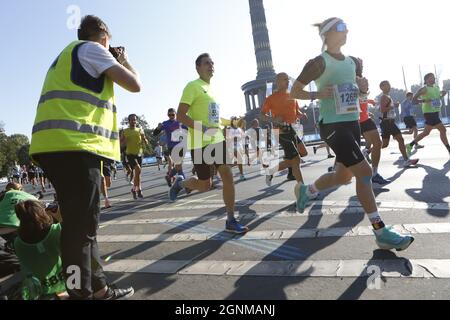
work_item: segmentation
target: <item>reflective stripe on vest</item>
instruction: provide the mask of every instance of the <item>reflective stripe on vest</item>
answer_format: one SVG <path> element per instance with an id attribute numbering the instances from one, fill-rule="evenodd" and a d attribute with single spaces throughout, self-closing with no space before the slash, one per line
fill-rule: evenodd
<path id="1" fill-rule="evenodd" d="M 33 126 L 33 134 L 40 131 L 54 129 L 63 129 L 68 130 L 77 131 L 81 133 L 86 133 L 98 135 L 112 140 L 119 140 L 119 132 L 111 132 L 111 131 L 99 126 L 94 126 L 86 124 L 82 124 L 76 121 L 66 120 L 48 120 L 39 123 Z"/>
<path id="2" fill-rule="evenodd" d="M 114 83 L 110 78 L 103 76 L 98 79 L 94 79 L 87 74 L 81 65 L 78 55 L 78 49 L 87 43 L 82 41 L 74 41 L 64 49 L 49 69 L 42 89 L 33 129 L 32 139 L 29 152 L 32 157 L 39 154 L 63 152 L 85 152 L 94 154 L 100 157 L 115 160 L 120 160 L 120 148 L 116 108 L 114 100 Z M 102 81 L 100 92 L 93 90 L 92 82 Z"/>
<path id="3" fill-rule="evenodd" d="M 39 101 L 39 105 L 49 100 L 56 99 L 77 100 L 89 103 L 89 104 L 94 105 L 100 108 L 104 108 L 111 111 L 117 113 L 116 106 L 109 102 L 104 100 L 101 100 L 96 97 L 84 92 L 76 91 L 60 91 L 54 90 L 56 91 L 50 91 L 41 96 Z"/>

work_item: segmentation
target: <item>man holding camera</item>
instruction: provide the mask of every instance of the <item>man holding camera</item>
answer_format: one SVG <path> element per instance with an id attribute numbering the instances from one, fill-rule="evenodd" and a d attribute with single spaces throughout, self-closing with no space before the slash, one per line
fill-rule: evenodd
<path id="1" fill-rule="evenodd" d="M 44 84 L 33 129 L 30 155 L 42 168 L 53 184 L 57 194 L 63 220 L 61 238 L 61 250 L 64 274 L 68 280 L 66 284 L 68 293 L 72 299 L 118 299 L 131 296 L 134 292 L 133 288 L 122 289 L 112 288 L 107 282 L 102 268 L 96 239 L 99 219 L 100 205 L 101 166 L 104 159 L 118 161 L 120 157 L 120 147 L 116 108 L 114 98 L 114 82 L 130 92 L 139 92 L 141 88 L 139 77 L 129 62 L 124 48 L 110 48 L 111 33 L 105 23 L 96 16 L 88 15 L 83 18 L 78 33 L 78 41 L 71 42 L 55 60 L 48 71 Z M 73 173 L 69 178 L 65 171 L 67 167 L 72 168 Z M 75 276 L 79 281 L 72 281 Z"/>

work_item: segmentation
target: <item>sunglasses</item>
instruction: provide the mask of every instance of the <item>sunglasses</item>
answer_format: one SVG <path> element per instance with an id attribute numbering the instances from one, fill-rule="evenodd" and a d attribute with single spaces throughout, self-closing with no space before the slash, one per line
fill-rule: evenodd
<path id="1" fill-rule="evenodd" d="M 347 25 L 343 22 L 339 23 L 338 23 L 335 28 L 336 31 L 339 32 L 343 32 L 347 31 Z"/>
<path id="2" fill-rule="evenodd" d="M 172 117 L 176 116 L 176 114 L 170 114 L 167 116 Z"/>

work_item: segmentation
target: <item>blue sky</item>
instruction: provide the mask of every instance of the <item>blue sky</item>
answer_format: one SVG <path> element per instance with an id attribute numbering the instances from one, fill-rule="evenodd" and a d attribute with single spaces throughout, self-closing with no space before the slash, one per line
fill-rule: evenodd
<path id="1" fill-rule="evenodd" d="M 68 14 L 66 9 L 71 5 L 77 5 L 83 14 L 97 14 L 107 23 L 113 34 L 112 46 L 126 46 L 131 62 L 141 75 L 143 90 L 138 94 L 131 94 L 117 87 L 116 94 L 119 119 L 130 113 L 143 114 L 152 126 L 165 119 L 168 107 L 177 107 L 184 85 L 197 77 L 193 61 L 201 52 L 210 52 L 216 64 L 216 73 L 213 81 L 224 116 L 243 115 L 246 108 L 240 86 L 256 77 L 256 69 L 248 0 L 136 0 L 125 2 L 97 0 L 86 1 L 44 0 L 18 0 L 4 2 L 0 14 L 0 38 L 4 40 L 0 62 L 3 72 L 0 82 L 3 98 L 0 107 L 0 121 L 4 122 L 7 134 L 22 133 L 30 136 L 36 108 L 45 74 L 52 61 L 67 44 L 76 39 L 76 31 L 67 27 Z M 403 87 L 400 65 L 405 64 L 409 86 L 419 80 L 418 64 L 422 64 L 423 72 L 432 71 L 433 64 L 437 64 L 441 78 L 449 78 L 446 63 L 446 10 L 439 9 L 445 2 L 437 0 L 429 0 L 425 7 L 418 1 L 411 2 L 382 0 L 364 1 L 364 12 L 356 12 L 357 1 L 318 0 L 313 3 L 295 0 L 265 0 L 265 5 L 274 62 L 276 72 L 285 71 L 296 78 L 306 61 L 320 53 L 321 41 L 311 24 L 332 16 L 343 17 L 348 23 L 350 30 L 348 43 L 343 52 L 364 58 L 366 70 L 373 92 L 377 93 L 377 83 L 386 78 L 396 87 Z M 436 19 L 428 25 L 422 21 L 426 18 Z"/>

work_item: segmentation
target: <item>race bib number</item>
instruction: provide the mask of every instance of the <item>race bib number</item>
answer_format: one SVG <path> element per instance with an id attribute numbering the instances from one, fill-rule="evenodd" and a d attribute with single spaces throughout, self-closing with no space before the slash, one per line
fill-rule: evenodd
<path id="1" fill-rule="evenodd" d="M 439 99 L 435 99 L 431 101 L 431 103 L 432 107 L 439 108 L 441 107 L 441 100 Z"/>
<path id="2" fill-rule="evenodd" d="M 209 125 L 212 126 L 219 126 L 220 124 L 220 108 L 219 104 L 215 103 L 210 103 L 208 109 L 208 115 Z"/>
<path id="3" fill-rule="evenodd" d="M 336 113 L 339 115 L 356 113 L 360 112 L 359 99 L 359 88 L 354 84 L 343 84 L 334 86 L 335 91 L 334 93 L 336 105 Z"/>

